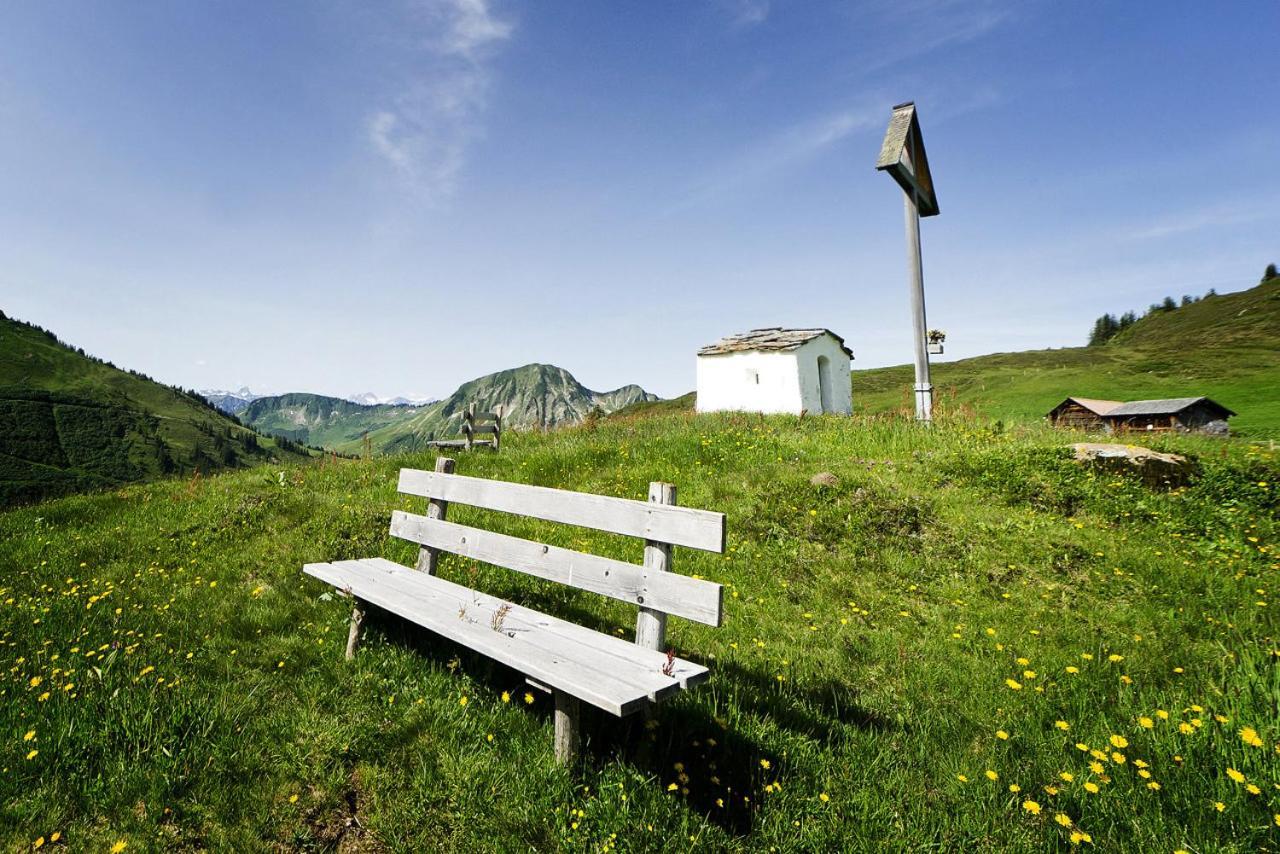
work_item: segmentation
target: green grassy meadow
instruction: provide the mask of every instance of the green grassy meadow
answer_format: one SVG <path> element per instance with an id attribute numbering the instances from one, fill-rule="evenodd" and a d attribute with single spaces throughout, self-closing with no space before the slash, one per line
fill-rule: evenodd
<path id="1" fill-rule="evenodd" d="M 1195 457 L 1200 473 L 1187 487 L 1166 491 L 1078 466 L 1061 446 L 1071 435 L 950 415 L 929 430 L 896 417 L 800 418 L 674 413 L 504 439 L 503 453 L 461 455 L 458 472 L 641 499 L 653 479 L 677 483 L 681 504 L 726 512 L 730 539 L 724 556 L 677 548 L 674 569 L 724 583 L 726 620 L 718 629 L 671 619 L 667 637 L 678 654 L 710 665 L 710 682 L 662 706 L 652 723 L 587 714 L 585 757 L 576 769 L 554 764 L 550 700 L 513 673 L 389 617 L 373 618 L 355 662 L 342 660 L 350 605 L 301 572 L 302 563 L 378 555 L 410 563 L 416 547 L 387 537 L 390 510 L 424 505 L 394 491 L 399 467 L 432 468 L 434 454 L 314 462 L 137 485 L 0 512 L 0 846 L 13 851 L 54 844 L 77 850 L 514 851 L 980 850 L 1273 851 L 1280 849 L 1280 623 L 1278 612 L 1280 461 L 1269 443 L 1160 435 L 1153 444 Z M 630 635 L 635 610 L 602 597 L 454 558 L 443 575 L 606 631 Z M 450 519 L 638 562 L 642 544 L 624 538 L 455 506 Z M 835 473 L 838 486 L 812 486 L 817 472 Z"/>
<path id="2" fill-rule="evenodd" d="M 1208 297 L 1194 304 L 1146 317 L 1102 346 L 994 354 L 932 365 L 931 376 L 940 405 L 968 409 L 992 418 L 1016 421 L 1042 417 L 1068 395 L 1121 400 L 1208 395 L 1239 414 L 1230 421 L 1232 431 L 1253 438 L 1280 438 L 1280 279 L 1274 279 L 1247 290 Z M 908 407 L 913 368 L 909 365 L 853 372 L 854 409 L 864 412 L 885 412 Z"/>

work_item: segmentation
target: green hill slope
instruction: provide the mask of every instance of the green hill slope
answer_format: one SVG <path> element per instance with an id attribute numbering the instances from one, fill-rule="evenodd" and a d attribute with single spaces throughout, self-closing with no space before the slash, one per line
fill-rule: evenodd
<path id="1" fill-rule="evenodd" d="M 69 851 L 265 851 L 1011 851 L 1274 851 L 1280 770 L 1275 639 L 1280 635 L 1280 462 L 1265 444 L 1158 435 L 1155 447 L 1198 457 L 1201 474 L 1184 490 L 1153 492 L 1134 474 L 1098 475 L 1072 461 L 1061 434 L 1037 424 L 994 432 L 969 419 L 942 419 L 929 431 L 898 417 L 810 418 L 672 414 L 512 435 L 501 454 L 459 454 L 458 473 L 644 500 L 651 480 L 676 483 L 681 505 L 725 512 L 729 537 L 724 555 L 677 547 L 672 570 L 724 584 L 723 626 L 669 620 L 667 640 L 678 655 L 708 665 L 709 682 L 661 705 L 650 723 L 584 710 L 584 762 L 569 770 L 553 763 L 553 702 L 515 673 L 394 618 L 372 613 L 359 655 L 343 661 L 351 604 L 300 571 L 305 562 L 381 556 L 412 565 L 419 547 L 388 536 L 390 511 L 425 512 L 426 501 L 395 492 L 399 467 L 433 468 L 433 453 L 289 467 L 281 477 L 233 471 L 192 484 L 167 480 L 0 513 L 0 734 L 0 850 L 20 851 L 56 830 Z M 444 557 L 441 577 L 629 639 L 636 607 L 467 559 Z M 640 540 L 451 504 L 450 521 L 639 563 Z"/>
<path id="2" fill-rule="evenodd" d="M 504 428 L 527 429 L 564 426 L 578 423 L 594 410 L 607 414 L 639 401 L 651 401 L 657 398 L 636 385 L 629 385 L 607 392 L 593 391 L 582 385 L 566 369 L 544 364 L 532 364 L 484 376 L 465 383 L 446 399 L 421 408 L 417 412 L 369 434 L 374 449 L 381 452 L 397 452 L 422 448 L 429 439 L 458 435 L 463 414 L 472 403 L 481 411 L 497 411 L 502 414 Z M 359 451 L 361 442 L 357 439 L 335 449 L 354 453 Z"/>
<path id="3" fill-rule="evenodd" d="M 34 501 L 78 491 L 102 488 L 164 475 L 249 465 L 275 458 L 299 458 L 305 451 L 277 447 L 278 443 L 232 421 L 195 394 L 157 383 L 139 374 L 124 371 L 59 342 L 50 332 L 0 315 L 0 506 Z"/>
<path id="4" fill-rule="evenodd" d="M 1272 280 L 1242 292 L 1207 297 L 1191 305 L 1147 316 L 1102 346 L 995 354 L 933 365 L 932 376 L 938 404 L 943 407 L 969 407 L 985 415 L 1006 420 L 1039 418 L 1068 395 L 1119 400 L 1207 395 L 1240 414 L 1231 420 L 1232 431 L 1248 436 L 1280 436 L 1280 280 Z M 855 409 L 864 412 L 882 412 L 906 408 L 913 375 L 910 365 L 852 372 Z"/>
<path id="5" fill-rule="evenodd" d="M 348 447 L 357 450 L 365 432 L 373 432 L 403 421 L 423 412 L 427 406 L 399 405 L 365 405 L 338 398 L 306 393 L 291 393 L 282 395 L 260 398 L 252 402 L 239 412 L 240 419 L 260 431 L 289 438 L 302 443 L 328 448 Z"/>

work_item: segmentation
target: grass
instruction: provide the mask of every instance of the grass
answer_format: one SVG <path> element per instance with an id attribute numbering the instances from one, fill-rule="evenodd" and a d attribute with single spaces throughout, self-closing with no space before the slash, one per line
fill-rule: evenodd
<path id="1" fill-rule="evenodd" d="M 1280 280 L 1272 280 L 1244 291 L 1208 297 L 1192 305 L 1146 317 L 1103 346 L 996 354 L 932 365 L 932 378 L 938 398 L 951 407 L 966 407 L 991 418 L 1023 420 L 1042 417 L 1068 395 L 1121 400 L 1207 395 L 1240 414 L 1230 421 L 1233 432 L 1256 438 L 1280 437 L 1280 340 Z M 883 412 L 906 408 L 913 377 L 910 365 L 853 372 L 855 408 L 865 412 Z"/>
<path id="2" fill-rule="evenodd" d="M 1280 684 L 1276 598 L 1280 462 L 1266 444 L 1159 436 L 1157 445 L 1195 457 L 1200 473 L 1187 488 L 1152 492 L 1136 476 L 1100 474 L 1072 463 L 1058 435 L 1037 426 L 1000 429 L 983 420 L 947 418 L 931 430 L 891 417 L 842 419 L 671 414 L 505 438 L 501 456 L 478 452 L 459 459 L 459 472 L 642 499 L 651 479 L 676 482 L 681 504 L 726 511 L 730 545 L 724 556 L 677 548 L 674 569 L 725 583 L 726 622 L 718 629 L 671 619 L 668 638 L 680 655 L 710 664 L 710 682 L 662 706 L 653 726 L 588 714 L 586 758 L 573 770 L 553 763 L 549 700 L 513 673 L 387 617 L 373 619 L 355 662 L 342 661 L 349 605 L 299 571 L 304 562 L 379 555 L 411 563 L 415 547 L 387 537 L 389 511 L 421 504 L 394 491 L 399 466 L 432 467 L 431 453 L 264 469 L 127 487 L 0 513 L 0 845 L 14 851 L 56 833 L 73 849 L 102 850 L 122 840 L 133 850 L 851 850 L 1071 850 L 1126 850 L 1251 851 L 1280 849 Z M 445 560 L 446 577 L 626 636 L 635 610 L 601 597 L 457 559 Z M 636 541 L 454 506 L 450 519 L 638 561 Z M 833 487 L 810 484 L 824 470 L 839 478 Z"/>

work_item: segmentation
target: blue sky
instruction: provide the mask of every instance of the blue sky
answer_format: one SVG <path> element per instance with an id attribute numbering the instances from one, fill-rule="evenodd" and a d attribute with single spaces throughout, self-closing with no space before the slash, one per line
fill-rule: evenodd
<path id="1" fill-rule="evenodd" d="M 624 3 L 421 0 L 401 3 L 15 3 L 0 8 L 0 307 L 98 355 L 181 386 L 442 395 L 473 376 L 534 361 L 557 363 L 597 390 L 635 381 L 665 396 L 693 388 L 695 348 L 728 333 L 763 325 L 828 326 L 848 339 L 860 367 L 909 362 L 911 350 L 900 190 L 873 166 L 892 104 L 917 101 L 942 213 L 922 223 L 930 326 L 948 331 L 948 357 L 1080 343 L 1098 313 L 1139 309 L 1165 295 L 1248 288 L 1280 253 L 1280 79 L 1274 71 L 1280 4 L 961 2 L 906 0 L 842 3 L 729 0 Z"/>

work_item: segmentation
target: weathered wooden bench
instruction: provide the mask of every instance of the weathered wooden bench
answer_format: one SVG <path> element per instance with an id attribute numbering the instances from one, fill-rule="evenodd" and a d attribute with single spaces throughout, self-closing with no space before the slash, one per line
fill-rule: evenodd
<path id="1" fill-rule="evenodd" d="M 522 672 L 530 684 L 555 695 L 555 756 L 560 763 L 571 762 L 578 749 L 580 700 L 619 717 L 641 710 L 707 679 L 707 667 L 673 656 L 664 648 L 666 616 L 673 615 L 718 627 L 722 616 L 722 587 L 716 583 L 671 573 L 673 545 L 722 553 L 725 539 L 724 514 L 676 506 L 676 488 L 669 483 L 651 483 L 648 502 L 456 475 L 453 459 L 439 458 L 434 472 L 406 469 L 400 471 L 399 492 L 430 498 L 426 516 L 393 511 L 390 533 L 421 545 L 416 569 L 380 558 L 305 565 L 304 571 L 355 598 L 346 657 L 354 655 L 367 602 Z M 481 593 L 436 575 L 445 552 L 540 577 L 638 605 L 634 643 Z M 445 520 L 451 502 L 645 539 L 642 565 L 553 546 Z"/>
<path id="2" fill-rule="evenodd" d="M 426 443 L 428 447 L 443 448 L 456 448 L 470 450 L 476 446 L 489 446 L 496 452 L 501 450 L 502 418 L 500 413 L 477 411 L 474 402 L 463 412 L 463 419 L 460 429 L 463 437 L 456 439 L 431 439 Z M 487 435 L 491 438 L 477 438 L 478 435 Z"/>

